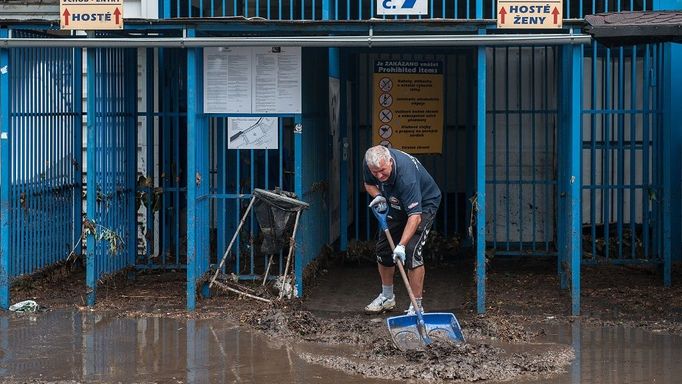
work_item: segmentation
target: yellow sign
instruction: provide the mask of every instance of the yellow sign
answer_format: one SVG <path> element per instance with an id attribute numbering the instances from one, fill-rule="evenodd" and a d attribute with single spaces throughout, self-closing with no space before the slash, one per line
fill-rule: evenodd
<path id="1" fill-rule="evenodd" d="M 123 29 L 123 0 L 60 0 L 60 28 L 64 30 L 100 30 Z"/>
<path id="2" fill-rule="evenodd" d="M 563 0 L 535 1 L 501 0 L 497 0 L 497 28 L 504 28 L 527 29 L 539 29 L 562 28 L 563 16 Z"/>
<path id="3" fill-rule="evenodd" d="M 373 91 L 373 142 L 399 149 L 412 154 L 442 152 L 443 124 L 443 63 L 439 61 L 389 60 L 379 60 L 374 62 Z"/>

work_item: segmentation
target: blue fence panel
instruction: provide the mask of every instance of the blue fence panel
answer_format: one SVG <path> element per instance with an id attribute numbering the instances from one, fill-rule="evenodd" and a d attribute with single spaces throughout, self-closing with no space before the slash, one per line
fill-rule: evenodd
<path id="1" fill-rule="evenodd" d="M 161 3 L 162 9 L 161 14 L 162 18 L 193 17 L 224 17 L 228 16 L 257 17 L 272 20 L 322 20 L 324 11 L 323 6 L 325 0 L 165 0 Z M 397 20 L 422 19 L 497 19 L 497 2 L 493 0 L 428 0 L 427 15 L 378 15 L 376 0 L 329 0 L 329 19 L 340 20 L 368 20 L 374 18 Z M 635 1 L 617 0 L 602 1 L 588 0 L 564 0 L 563 5 L 563 19 L 572 19 L 581 18 L 585 15 L 603 12 L 638 10 L 652 10 L 653 1 L 639 0 Z"/>
<path id="2" fill-rule="evenodd" d="M 10 91 L 8 100 L 10 112 L 9 136 L 10 140 L 10 249 L 9 278 L 33 273 L 42 268 L 67 259 L 72 251 L 77 252 L 81 233 L 80 229 L 81 219 L 81 135 L 82 129 L 80 51 L 68 48 L 15 48 L 9 50 Z M 14 36 L 27 38 L 38 37 L 35 33 L 16 31 Z"/>
<path id="3" fill-rule="evenodd" d="M 257 17 L 272 20 L 323 20 L 323 6 L 326 0 L 178 0 L 163 0 L 162 5 L 161 18 L 194 17 L 224 17 L 228 16 Z M 376 1 L 360 0 L 329 0 L 329 11 L 330 19 L 345 20 L 367 20 L 372 18 L 407 19 L 427 19 L 431 18 L 470 19 L 476 18 L 476 7 L 479 0 L 429 0 L 428 15 L 416 16 L 412 15 L 392 16 L 377 15 Z M 485 9 L 490 6 L 488 3 Z"/>
<path id="4" fill-rule="evenodd" d="M 471 222 L 471 203 L 467 200 L 473 196 L 475 167 L 472 159 L 475 158 L 475 96 L 475 79 L 470 76 L 474 68 L 475 51 L 468 49 L 446 52 L 430 50 L 418 50 L 410 54 L 403 53 L 398 50 L 375 54 L 349 52 L 351 62 L 357 63 L 350 70 L 349 77 L 353 83 L 351 101 L 352 120 L 348 122 L 351 127 L 353 165 L 352 174 L 353 186 L 348 189 L 353 190 L 353 215 L 349 229 L 349 237 L 360 240 L 374 239 L 376 227 L 376 221 L 368 210 L 369 199 L 364 191 L 362 175 L 362 166 L 365 152 L 372 144 L 372 110 L 373 96 L 372 79 L 375 60 L 429 60 L 442 62 L 444 70 L 443 78 L 444 100 L 443 152 L 436 154 L 420 154 L 416 156 L 437 182 L 442 193 L 441 205 L 433 228 L 439 233 L 448 236 L 459 236 L 465 244 L 470 240 L 467 236 L 467 230 Z M 453 255 L 440 255 L 445 258 Z"/>
<path id="5" fill-rule="evenodd" d="M 488 139 L 486 177 L 487 201 L 486 238 L 496 254 L 515 255 L 536 254 L 554 254 L 556 250 L 555 240 L 556 226 L 556 168 L 557 80 L 557 47 L 504 47 L 489 49 L 488 115 Z"/>
<path id="6" fill-rule="evenodd" d="M 89 289 L 88 304 L 93 305 L 96 282 L 104 276 L 134 265 L 137 248 L 136 217 L 136 205 L 137 109 L 137 51 L 133 49 L 100 48 L 88 51 L 88 139 L 87 146 L 88 160 L 87 167 L 88 205 L 87 210 L 88 226 L 91 233 L 88 239 L 87 283 Z"/>
<path id="7" fill-rule="evenodd" d="M 583 201 L 583 240 L 584 262 L 638 263 L 659 260 L 662 256 L 662 164 L 664 160 L 660 149 L 662 140 L 660 96 L 661 68 L 661 45 L 643 45 L 624 48 L 609 49 L 595 43 L 585 51 L 585 81 L 591 91 L 584 94 L 583 127 Z"/>
<path id="8" fill-rule="evenodd" d="M 293 117 L 285 115 L 269 116 L 277 119 L 277 132 L 278 144 L 276 149 L 229 149 L 228 117 L 211 115 L 209 122 L 211 138 L 210 137 L 211 209 L 210 259 L 212 263 L 219 263 L 223 256 L 252 197 L 251 192 L 256 188 L 271 190 L 277 188 L 293 192 L 292 173 L 290 154 L 291 136 L 293 129 Z M 259 226 L 252 211 L 240 232 L 236 236 L 231 252 L 223 268 L 223 272 L 228 270 L 245 280 L 262 278 L 269 255 L 262 254 L 259 250 Z M 279 253 L 273 260 L 274 264 L 270 271 L 271 275 L 283 274 L 284 268 L 283 254 Z"/>

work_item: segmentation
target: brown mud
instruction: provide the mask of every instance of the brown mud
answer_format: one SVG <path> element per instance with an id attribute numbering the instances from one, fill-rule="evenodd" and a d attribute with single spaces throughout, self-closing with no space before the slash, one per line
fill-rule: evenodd
<path id="1" fill-rule="evenodd" d="M 352 374 L 375 378 L 421 382 L 504 381 L 533 378 L 549 378 L 566 370 L 575 356 L 572 346 L 542 342 L 543 326 L 572 322 L 576 318 L 569 316 L 571 303 L 569 291 L 560 289 L 555 263 L 534 259 L 516 259 L 512 261 L 497 260 L 491 261 L 487 274 L 486 315 L 477 315 L 473 264 L 465 262 L 433 268 L 427 278 L 426 295 L 448 297 L 432 303 L 433 310 L 452 312 L 458 317 L 467 341 L 464 345 L 440 340 L 426 350 L 401 352 L 393 345 L 385 323 L 386 316 L 368 316 L 361 313 L 361 308 L 377 293 L 376 268 L 364 264 L 351 266 L 336 263 L 319 266 L 317 281 L 308 285 L 304 299 L 274 301 L 272 305 L 216 289 L 210 298 L 198 298 L 195 312 L 186 312 L 186 279 L 184 271 L 164 272 L 138 272 L 131 281 L 122 275 L 107 280 L 97 289 L 97 305 L 92 309 L 85 306 L 84 272 L 78 268 L 64 266 L 15 283 L 12 290 L 13 302 L 33 298 L 45 309 L 74 307 L 84 311 L 114 312 L 119 317 L 223 318 L 234 320 L 269 336 L 273 341 L 290 344 L 332 346 L 324 349 L 300 347 L 299 356 L 306 361 Z M 658 271 L 642 267 L 604 266 L 582 268 L 581 321 L 583 325 L 619 325 L 642 328 L 654 332 L 682 335 L 682 273 L 675 268 L 672 288 L 664 288 Z M 353 285 L 349 277 L 366 282 L 365 286 L 355 287 L 353 292 L 344 292 L 343 282 Z M 336 304 L 325 307 L 323 298 L 330 296 Z M 258 283 L 250 287 L 258 292 Z M 403 296 L 399 305 L 407 304 Z"/>

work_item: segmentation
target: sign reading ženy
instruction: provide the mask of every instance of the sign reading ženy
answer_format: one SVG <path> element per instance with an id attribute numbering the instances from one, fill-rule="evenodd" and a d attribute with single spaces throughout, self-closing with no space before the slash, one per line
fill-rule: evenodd
<path id="1" fill-rule="evenodd" d="M 530 0 L 497 0 L 497 28 L 503 28 L 526 29 L 549 29 L 562 28 L 563 16 L 563 0 L 548 0 L 544 1 Z"/>
<path id="2" fill-rule="evenodd" d="M 123 0 L 60 0 L 60 28 L 64 30 L 102 30 L 123 29 Z"/>

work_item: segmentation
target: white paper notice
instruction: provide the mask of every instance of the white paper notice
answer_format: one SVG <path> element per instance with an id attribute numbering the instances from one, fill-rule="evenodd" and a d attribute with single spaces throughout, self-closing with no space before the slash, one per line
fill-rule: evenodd
<path id="1" fill-rule="evenodd" d="M 225 106 L 224 104 L 228 97 L 228 87 L 226 86 L 228 82 L 228 65 L 227 56 L 217 48 L 208 47 L 204 49 L 204 88 L 205 98 L 204 113 L 210 113 L 219 112 L 223 110 Z"/>
<path id="2" fill-rule="evenodd" d="M 294 113 L 301 113 L 301 47 L 282 47 L 280 53 L 276 56 L 278 61 L 277 82 L 277 105 L 279 110 L 286 111 L 290 111 Z"/>
<path id="3" fill-rule="evenodd" d="M 228 118 L 228 149 L 278 149 L 278 118 L 274 117 L 236 117 L 232 118 Z"/>
<path id="4" fill-rule="evenodd" d="M 237 113 L 251 113 L 251 92 L 252 88 L 251 59 L 251 48 L 246 48 L 239 47 L 235 48 L 225 48 L 223 52 L 227 52 L 228 70 L 228 81 L 225 85 L 228 91 L 227 98 L 224 102 L 222 112 Z"/>
<path id="5" fill-rule="evenodd" d="M 254 48 L 254 72 L 255 86 L 252 105 L 254 113 L 274 113 L 279 110 L 277 107 L 277 78 L 278 74 L 277 65 L 277 59 L 276 55 L 272 53 L 272 48 L 268 47 L 258 48 Z"/>
<path id="6" fill-rule="evenodd" d="M 252 47 L 220 48 L 206 47 L 204 51 L 204 113 L 239 113 L 252 114 L 301 113 L 301 47 Z"/>

